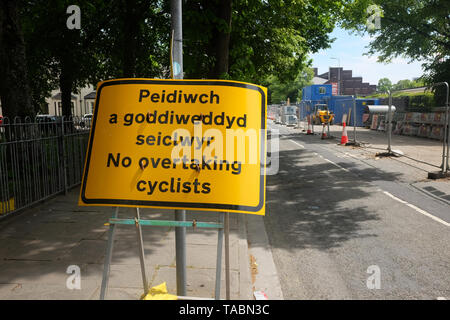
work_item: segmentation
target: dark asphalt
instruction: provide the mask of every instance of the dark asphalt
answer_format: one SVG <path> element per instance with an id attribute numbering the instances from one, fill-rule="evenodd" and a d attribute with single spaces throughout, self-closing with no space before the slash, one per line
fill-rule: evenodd
<path id="1" fill-rule="evenodd" d="M 292 134 L 292 130 L 285 127 L 272 125 L 280 130 L 280 166 L 278 174 L 267 177 L 267 205 L 265 223 L 285 299 L 435 299 L 439 297 L 450 299 L 450 206 L 411 187 L 411 181 L 406 178 L 404 165 L 388 159 L 376 164 L 343 155 L 339 149 L 316 136 L 307 136 L 303 134 Z M 380 289 L 368 289 L 367 282 L 372 268 L 380 268 Z"/>

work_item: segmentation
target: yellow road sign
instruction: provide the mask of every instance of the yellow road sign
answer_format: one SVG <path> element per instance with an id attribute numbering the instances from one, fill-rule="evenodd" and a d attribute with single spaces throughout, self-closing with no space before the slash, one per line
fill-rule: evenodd
<path id="1" fill-rule="evenodd" d="M 266 88 L 242 82 L 219 80 L 171 80 L 149 79 L 121 79 L 102 82 L 98 85 L 96 101 L 79 201 L 79 205 L 150 207 L 178 209 L 241 212 L 264 215 L 265 209 L 266 114 Z"/>

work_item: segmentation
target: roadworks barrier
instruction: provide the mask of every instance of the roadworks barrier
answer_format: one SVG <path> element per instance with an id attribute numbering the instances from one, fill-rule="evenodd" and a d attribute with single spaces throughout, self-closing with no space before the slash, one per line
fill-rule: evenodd
<path id="1" fill-rule="evenodd" d="M 14 198 L 10 198 L 9 200 L 4 201 L 0 201 L 0 216 L 1 214 L 5 214 L 7 213 L 15 210 L 15 205 Z"/>

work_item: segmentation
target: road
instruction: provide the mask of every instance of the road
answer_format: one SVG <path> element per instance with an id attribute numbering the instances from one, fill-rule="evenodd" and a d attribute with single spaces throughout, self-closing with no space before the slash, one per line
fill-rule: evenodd
<path id="1" fill-rule="evenodd" d="M 450 205 L 414 187 L 421 175 L 426 176 L 421 170 L 389 158 L 376 160 L 361 157 L 359 150 L 337 145 L 337 141 L 322 141 L 319 136 L 309 136 L 289 128 L 271 123 L 269 127 L 280 129 L 279 174 L 267 176 L 267 204 L 265 224 L 285 300 L 287 299 L 450 299 Z M 372 280 L 379 274 L 379 282 Z"/>

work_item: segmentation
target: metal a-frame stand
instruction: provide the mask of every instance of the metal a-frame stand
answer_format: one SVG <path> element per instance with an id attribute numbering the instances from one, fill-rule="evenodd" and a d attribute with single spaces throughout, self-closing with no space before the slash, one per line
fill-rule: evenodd
<path id="1" fill-rule="evenodd" d="M 217 223 L 190 221 L 147 220 L 141 219 L 139 208 L 136 208 L 136 214 L 134 219 L 118 219 L 119 207 L 116 207 L 113 216 L 109 221 L 110 226 L 109 231 L 102 280 L 100 296 L 100 300 L 104 300 L 106 296 L 108 287 L 110 271 L 110 267 L 112 259 L 116 225 L 135 225 L 136 229 L 138 244 L 138 253 L 140 258 L 144 295 L 149 292 L 148 283 L 145 265 L 145 253 L 143 243 L 143 239 L 141 226 L 157 226 L 180 227 L 207 228 L 218 229 L 217 256 L 216 260 L 215 301 L 220 299 L 221 278 L 222 264 L 222 251 L 224 234 L 225 232 L 225 271 L 226 293 L 226 299 L 230 300 L 230 285 L 229 240 L 229 212 L 219 213 L 219 222 Z M 204 298 L 184 296 L 177 296 L 181 300 L 207 300 L 211 298 Z"/>

